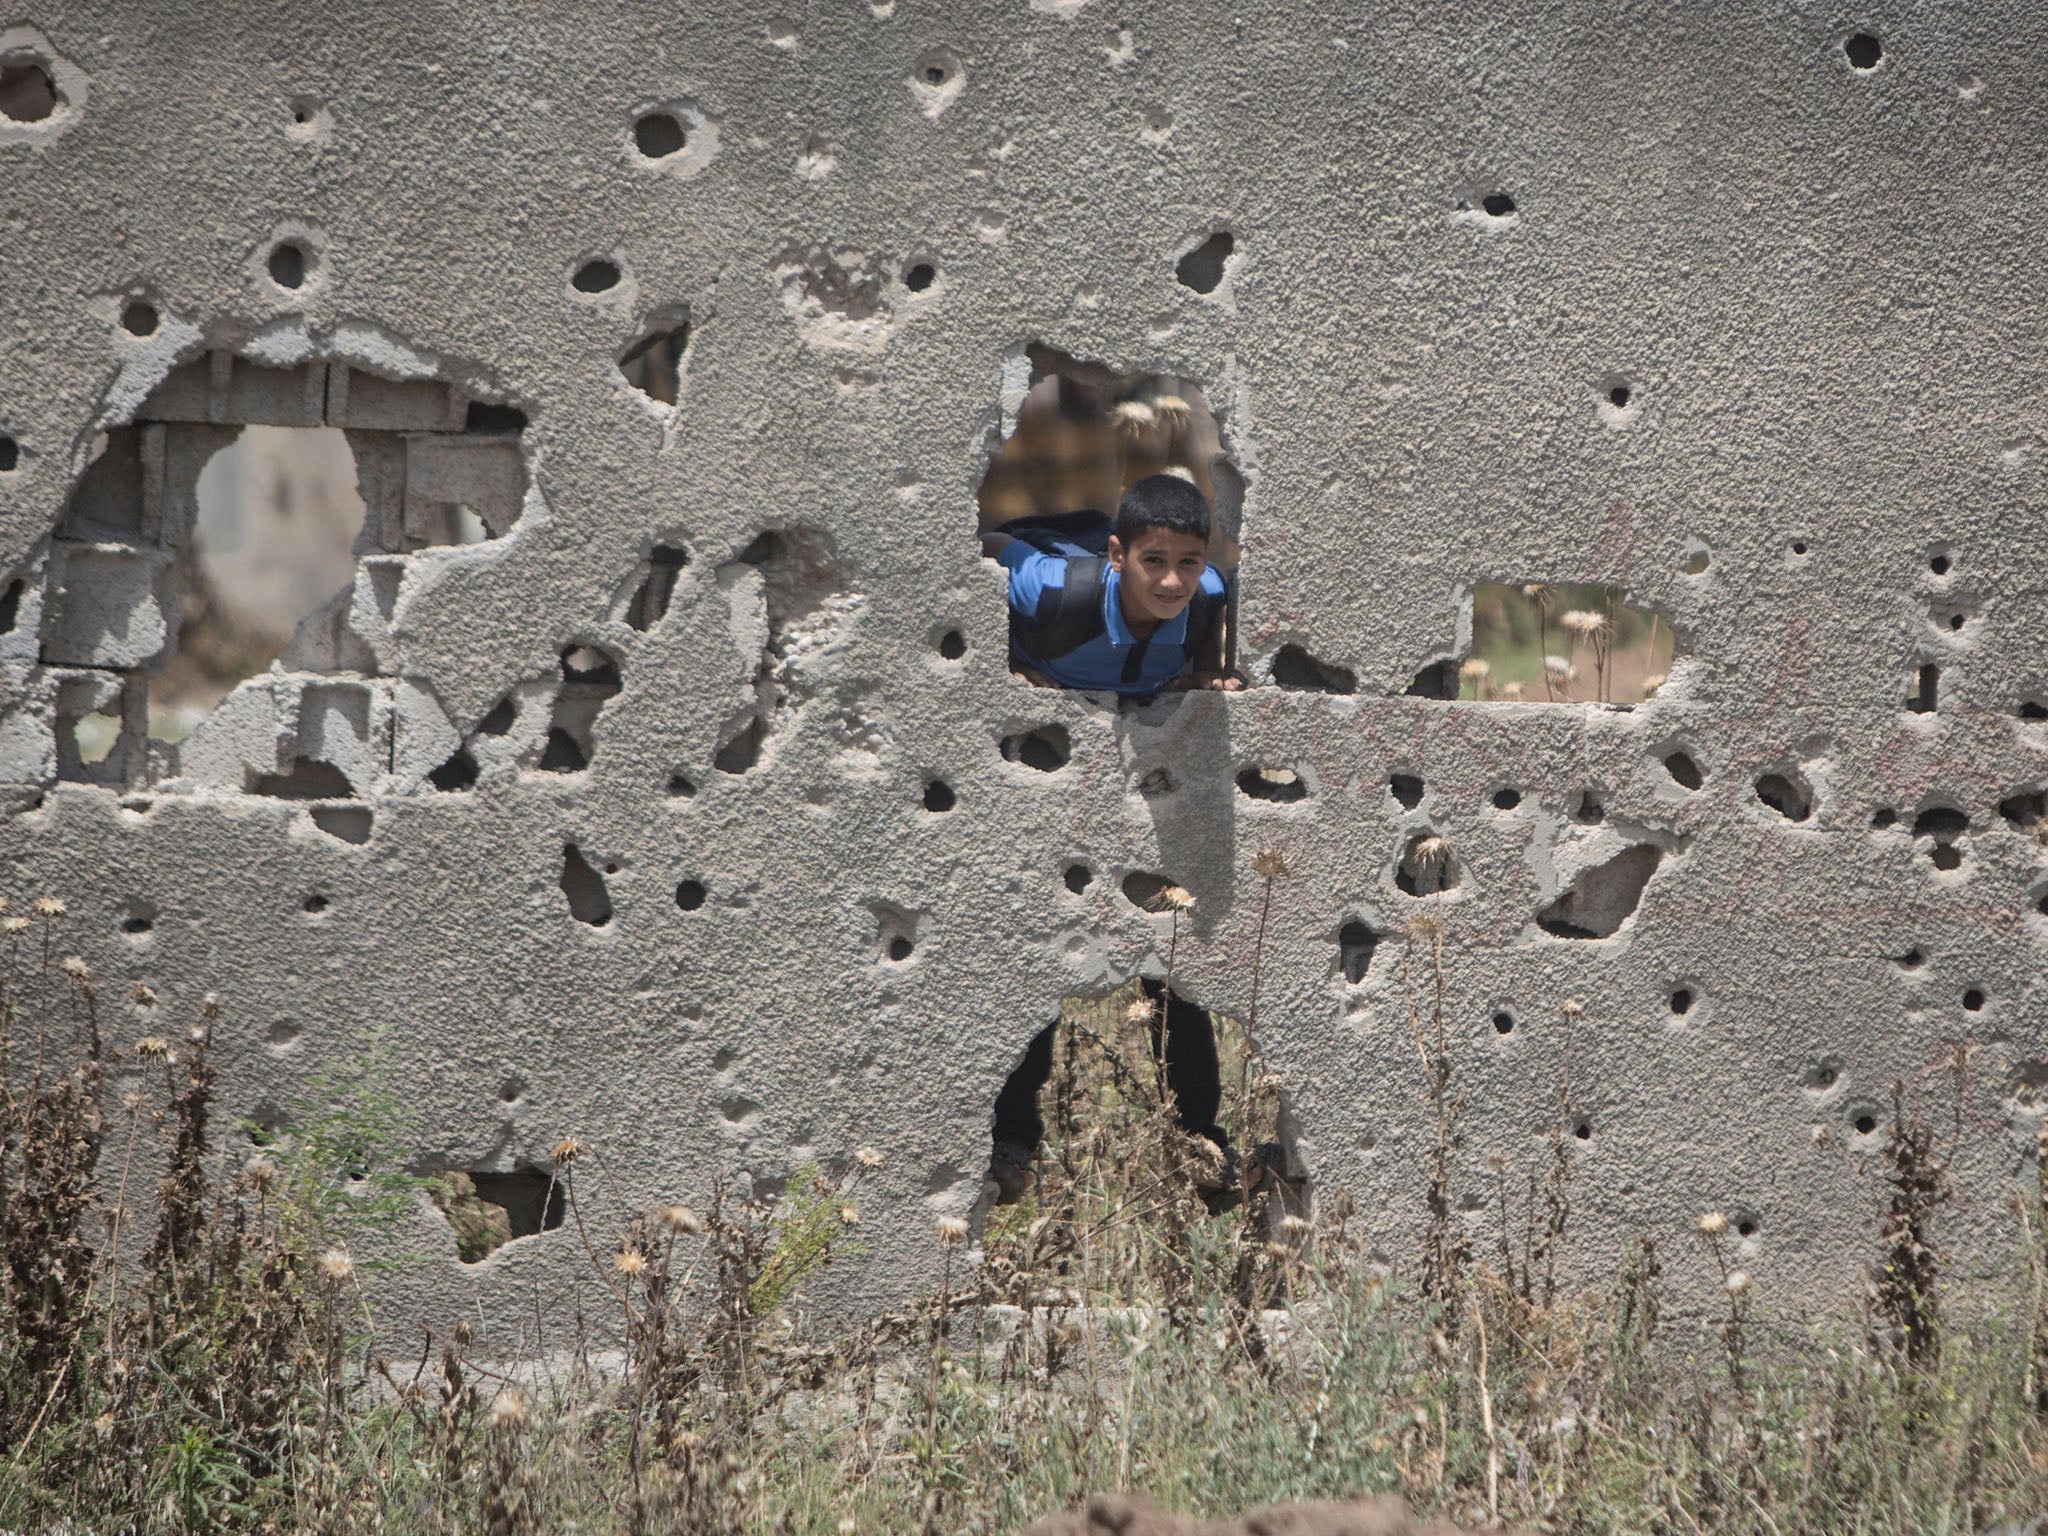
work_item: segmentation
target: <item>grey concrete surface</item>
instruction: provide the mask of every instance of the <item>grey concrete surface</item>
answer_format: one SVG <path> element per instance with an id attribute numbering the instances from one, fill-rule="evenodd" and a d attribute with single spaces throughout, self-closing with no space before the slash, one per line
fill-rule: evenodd
<path id="1" fill-rule="evenodd" d="M 1665 1244 L 1670 1284 L 1696 1298 L 1710 1278 L 1687 1233 L 1703 1207 L 1741 1213 L 1760 1302 L 1797 1311 L 1853 1293 L 1866 1258 L 1890 1083 L 1905 1078 L 1947 1114 L 1938 1059 L 1973 1044 L 1953 1245 L 1970 1273 L 2016 1262 L 2006 1191 L 2031 1173 L 2044 1050 L 2042 845 L 2014 798 L 2048 782 L 2048 394 L 2040 209 L 2048 202 L 2048 12 L 2018 3 L 1230 5 L 1148 0 L 273 7 L 38 0 L 0 45 L 43 58 L 63 103 L 45 122 L 0 124 L 0 434 L 0 585 L 22 576 L 15 634 L 0 635 L 0 889 L 68 899 L 72 944 L 113 983 L 146 977 L 176 1015 L 213 990 L 227 1111 L 275 1114 L 325 1061 L 380 1041 L 419 1159 L 502 1172 L 579 1136 L 592 1208 L 756 1186 L 873 1144 L 862 1257 L 820 1282 L 817 1305 L 843 1315 L 930 1280 L 933 1220 L 976 1204 L 997 1085 L 1057 1003 L 1162 964 L 1167 926 L 1119 894 L 1129 872 L 1167 874 L 1195 893 L 1177 979 L 1204 1004 L 1245 1011 L 1262 893 L 1252 853 L 1284 850 L 1264 953 L 1257 1044 L 1287 1085 L 1317 1191 L 1348 1187 L 1385 1255 L 1413 1261 L 1425 1130 L 1400 965 L 1410 917 L 1441 916 L 1466 1189 L 1486 1197 L 1488 1155 L 1536 1164 L 1572 1030 L 1574 1271 L 1596 1279 L 1638 1231 Z M 1200 378 L 1243 486 L 1242 659 L 1256 680 L 1286 644 L 1357 676 L 1348 697 L 1264 687 L 1125 710 L 1030 689 L 1007 672 L 999 575 L 975 550 L 975 492 L 1029 342 L 1115 368 Z M 293 654 L 234 694 L 177 756 L 141 742 L 137 681 L 179 620 L 168 582 L 199 465 L 244 422 L 346 427 L 370 508 L 358 577 Z M 1660 697 L 1630 711 L 1409 698 L 1411 677 L 1468 644 L 1475 582 L 1612 581 L 1677 627 L 1680 656 Z M 525 1318 L 587 1271 L 573 1230 L 516 1241 L 475 1267 L 424 1209 L 381 1285 L 400 1312 Z M 616 360 L 688 316 L 675 401 L 633 389 Z M 1418 830 L 1450 839 L 1460 879 L 1438 898 L 1402 894 L 1395 864 Z M 113 764 L 80 764 L 59 739 L 79 710 L 128 712 Z M 1003 759 L 1003 736 L 1053 722 L 1073 755 L 1052 773 Z M 1210 294 L 1177 283 L 1175 261 L 1226 228 L 1234 249 Z M 657 544 L 688 553 L 658 621 L 632 602 Z M 1246 765 L 1294 768 L 1313 793 L 1273 805 L 1234 787 Z M 1800 823 L 1759 802 L 1757 777 L 1797 771 L 1814 797 Z M 686 145 L 654 160 L 635 147 L 638 114 L 678 112 Z M 1360 983 L 1342 975 L 1338 930 L 1361 920 L 1382 937 Z M 449 544 L 428 514 L 455 499 L 498 536 Z M 516 437 L 471 431 L 470 401 L 524 411 Z M 602 648 L 617 678 L 561 667 L 574 646 Z M 104 433 L 111 465 L 62 531 Z M 429 780 L 461 748 L 476 765 L 467 789 Z M 1968 818 L 1943 844 L 1915 822 L 1944 806 Z M 1704 774 L 1688 791 L 1661 764 L 1678 746 Z M 572 280 L 595 257 L 621 276 L 601 293 Z M 1846 39 L 1881 39 L 1876 67 L 1852 68 Z M 542 769 L 558 730 L 587 764 Z M 1388 793 L 1396 772 L 1425 783 L 1412 811 Z M 1631 910 L 1611 885 L 1655 865 Z M 1929 665 L 1935 708 L 1906 708 Z M 934 775 L 958 805 L 922 809 Z"/>

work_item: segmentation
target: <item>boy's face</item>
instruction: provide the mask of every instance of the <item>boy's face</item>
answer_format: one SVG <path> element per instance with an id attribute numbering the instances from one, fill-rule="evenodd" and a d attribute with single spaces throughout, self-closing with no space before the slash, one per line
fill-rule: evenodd
<path id="1" fill-rule="evenodd" d="M 1127 618 L 1163 622 L 1180 614 L 1193 599 L 1206 565 L 1206 542 L 1194 534 L 1158 527 L 1145 530 L 1127 547 L 1113 534 L 1108 542 L 1108 560 L 1120 577 L 1122 599 Z"/>

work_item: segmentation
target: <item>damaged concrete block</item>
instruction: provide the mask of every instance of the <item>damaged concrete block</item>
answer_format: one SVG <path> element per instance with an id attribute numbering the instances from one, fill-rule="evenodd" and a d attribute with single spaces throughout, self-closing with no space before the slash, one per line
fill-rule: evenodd
<path id="1" fill-rule="evenodd" d="M 525 489 L 525 467 L 517 437 L 469 436 L 411 436 L 406 439 L 405 526 L 408 539 L 424 543 L 443 542 L 425 535 L 445 521 L 448 506 L 467 508 L 495 537 L 503 535 L 519 517 Z"/>
<path id="2" fill-rule="evenodd" d="M 326 424 L 360 430 L 410 432 L 460 432 L 465 424 L 469 397 L 456 386 L 433 380 L 394 380 L 335 362 L 329 369 L 326 408 Z"/>
<path id="3" fill-rule="evenodd" d="M 48 546 L 45 542 L 25 564 L 10 572 L 0 573 L 0 661 L 13 660 L 32 663 L 40 658 L 42 629 L 47 603 Z"/>
<path id="4" fill-rule="evenodd" d="M 403 794 L 418 789 L 425 778 L 445 763 L 464 745 L 462 734 L 449 719 L 434 693 L 421 683 L 408 679 L 399 679 L 392 688 L 393 790 Z"/>
<path id="5" fill-rule="evenodd" d="M 57 776 L 57 752 L 54 725 L 56 684 L 54 677 L 42 668 L 19 661 L 0 661 L 0 694 L 7 702 L 0 710 L 0 786 L 47 785 Z"/>
<path id="6" fill-rule="evenodd" d="M 178 368 L 154 391 L 138 413 L 139 419 L 151 422 L 315 427 L 324 423 L 327 365 L 315 362 L 294 367 L 276 367 L 216 349 Z"/>
<path id="7" fill-rule="evenodd" d="M 173 750 L 176 776 L 194 785 L 239 791 L 259 777 L 279 773 L 286 765 L 288 738 L 276 697 L 277 674 L 264 673 L 239 685 Z"/>
<path id="8" fill-rule="evenodd" d="M 366 510 L 359 550 L 375 549 L 396 552 L 404 549 L 404 512 L 407 472 L 407 439 L 392 433 L 351 430 L 344 433 L 356 465 L 357 488 Z"/>
<path id="9" fill-rule="evenodd" d="M 381 692 L 364 683 L 342 683 L 291 677 L 283 681 L 297 692 L 293 720 L 291 757 L 325 763 L 339 772 L 358 796 L 371 795 L 388 762 L 388 712 Z"/>
<path id="10" fill-rule="evenodd" d="M 143 541 L 148 472 L 145 460 L 145 439 L 153 429 L 132 426 L 113 428 L 104 434 L 100 451 L 81 475 L 68 502 L 58 530 L 61 537 L 83 542 L 111 541 L 137 543 Z M 161 457 L 160 428 L 152 445 Z"/>
<path id="11" fill-rule="evenodd" d="M 91 671 L 59 673 L 56 686 L 55 739 L 59 779 L 117 787 L 126 784 L 132 747 L 140 729 L 132 730 L 127 696 L 129 680 L 117 673 Z"/>
<path id="12" fill-rule="evenodd" d="M 166 562 L 160 554 L 111 545 L 59 545 L 52 548 L 53 612 L 43 627 L 43 655 L 52 663 L 105 668 L 131 668 L 143 665 L 161 653 L 169 640 L 169 628 L 157 587 Z"/>

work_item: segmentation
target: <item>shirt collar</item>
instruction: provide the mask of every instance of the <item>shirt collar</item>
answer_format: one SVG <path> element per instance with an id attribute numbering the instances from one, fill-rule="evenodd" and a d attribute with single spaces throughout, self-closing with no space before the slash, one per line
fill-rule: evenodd
<path id="1" fill-rule="evenodd" d="M 1115 647 L 1127 649 L 1139 643 L 1129 627 L 1121 608 L 1120 595 L 1120 574 L 1112 567 L 1105 567 L 1103 599 L 1105 630 L 1110 643 Z M 1155 643 L 1185 646 L 1189 608 L 1185 607 L 1173 619 L 1161 623 L 1148 638 Z"/>

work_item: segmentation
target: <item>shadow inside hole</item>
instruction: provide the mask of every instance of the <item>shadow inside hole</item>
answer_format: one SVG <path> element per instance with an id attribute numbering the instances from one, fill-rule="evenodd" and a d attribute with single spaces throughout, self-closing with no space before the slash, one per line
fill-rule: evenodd
<path id="1" fill-rule="evenodd" d="M 557 1180 L 537 1168 L 522 1165 L 512 1171 L 448 1170 L 427 1179 L 429 1195 L 454 1229 L 459 1260 L 470 1265 L 481 1261 L 512 1240 L 562 1228 L 567 1216 L 566 1192 Z"/>
<path id="2" fill-rule="evenodd" d="M 1639 843 L 1627 848 L 1600 865 L 1581 871 L 1572 886 L 1537 915 L 1538 926 L 1555 937 L 1580 940 L 1608 938 L 1620 930 L 1637 909 L 1644 889 L 1661 862 L 1664 851 L 1653 844 Z"/>
<path id="3" fill-rule="evenodd" d="M 1309 791 L 1306 782 L 1292 769 L 1255 766 L 1246 768 L 1237 775 L 1236 784 L 1240 792 L 1253 799 L 1277 803 L 1295 803 L 1307 798 Z"/>
<path id="4" fill-rule="evenodd" d="M 680 152 L 688 145 L 687 128 L 675 114 L 665 111 L 653 111 L 642 115 L 634 122 L 633 135 L 636 150 L 649 160 L 660 160 Z"/>
<path id="5" fill-rule="evenodd" d="M 925 786 L 922 799 L 924 809 L 928 812 L 941 814 L 952 811 L 957 803 L 956 794 L 948 784 L 939 779 L 931 779 Z"/>
<path id="6" fill-rule="evenodd" d="M 1462 882 L 1459 863 L 1447 839 L 1434 833 L 1415 835 L 1408 841 L 1398 864 L 1395 876 L 1396 887 L 1409 896 L 1429 896 L 1456 888 Z"/>
<path id="7" fill-rule="evenodd" d="M 274 247 L 267 258 L 266 267 L 272 281 L 282 288 L 295 290 L 303 286 L 307 278 L 309 267 L 308 253 L 303 246 L 293 242 L 284 242 Z"/>
<path id="8" fill-rule="evenodd" d="M 563 866 L 558 882 L 575 920 L 588 926 L 601 927 L 608 925 L 614 915 L 603 876 L 593 867 L 574 843 L 564 843 Z"/>
<path id="9" fill-rule="evenodd" d="M 152 304 L 142 300 L 132 300 L 123 307 L 120 318 L 123 329 L 138 337 L 147 337 L 158 329 L 160 322 L 159 312 Z"/>
<path id="10" fill-rule="evenodd" d="M 687 311 L 678 311 L 652 319 L 647 328 L 619 354 L 616 367 L 629 385 L 657 404 L 674 405 L 679 398 L 685 357 L 691 332 Z"/>
<path id="11" fill-rule="evenodd" d="M 1698 790 L 1703 787 L 1704 777 L 1696 761 L 1684 751 L 1675 751 L 1663 758 L 1663 765 L 1672 779 L 1682 787 L 1690 791 Z"/>
<path id="12" fill-rule="evenodd" d="M 1002 739 L 1001 752 L 1005 760 L 1042 772 L 1051 773 L 1065 766 L 1071 760 L 1071 741 L 1065 726 L 1049 724 L 1028 730 L 1011 733 Z"/>
<path id="13" fill-rule="evenodd" d="M 1199 294 L 1210 294 L 1219 287 L 1225 274 L 1227 261 L 1234 251 L 1234 236 L 1228 231 L 1217 231 L 1198 246 L 1180 257 L 1175 266 L 1176 279 L 1184 286 Z"/>
<path id="14" fill-rule="evenodd" d="M 1349 985 L 1361 984 L 1367 976 L 1380 936 L 1360 918 L 1350 918 L 1340 928 L 1338 934 L 1338 972 Z"/>
<path id="15" fill-rule="evenodd" d="M 1281 647 L 1272 658 L 1270 672 L 1273 683 L 1283 689 L 1349 695 L 1357 691 L 1357 676 L 1351 670 L 1320 661 L 1299 645 L 1290 643 Z"/>
<path id="16" fill-rule="evenodd" d="M 606 292 L 617 286 L 622 277 L 622 271 L 615 261 L 600 258 L 585 262 L 576 269 L 571 278 L 572 287 L 578 292 L 593 295 Z"/>
<path id="17" fill-rule="evenodd" d="M 1404 810 L 1416 810 L 1426 790 L 1423 780 L 1417 776 L 1405 774 L 1393 774 L 1388 781 L 1388 791 Z"/>
<path id="18" fill-rule="evenodd" d="M 49 70 L 42 62 L 31 57 L 16 56 L 0 62 L 0 116 L 17 123 L 32 123 L 45 121 L 55 113 L 61 101 Z"/>
<path id="19" fill-rule="evenodd" d="M 1792 772 L 1771 772 L 1759 776 L 1754 785 L 1756 797 L 1763 805 L 1789 821 L 1802 822 L 1808 819 L 1813 807 L 1812 789 L 1802 777 Z"/>

